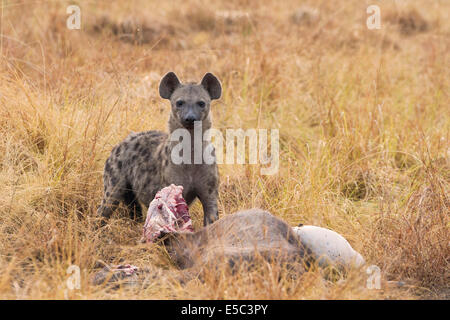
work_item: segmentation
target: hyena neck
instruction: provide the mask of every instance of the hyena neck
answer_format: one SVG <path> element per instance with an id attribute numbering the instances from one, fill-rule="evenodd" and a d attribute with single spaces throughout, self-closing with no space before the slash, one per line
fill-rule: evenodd
<path id="1" fill-rule="evenodd" d="M 200 141 L 200 149 L 203 153 L 203 149 L 211 142 L 203 140 L 205 131 L 209 130 L 211 127 L 211 119 L 209 115 L 204 121 L 203 119 L 201 126 L 201 132 L 197 131 L 193 128 L 191 129 L 187 129 L 183 126 L 175 119 L 171 116 L 168 123 L 169 129 L 169 138 L 167 142 L 167 146 L 165 150 L 168 155 L 170 156 L 174 147 L 180 145 L 180 140 L 176 140 L 179 136 L 178 134 L 174 137 L 174 141 L 171 141 L 171 136 L 177 129 L 185 130 L 185 132 L 189 133 L 190 140 L 191 158 L 191 163 L 194 163 L 194 158 L 195 146 L 198 145 L 198 141 Z M 197 134 L 200 137 L 196 137 Z"/>
<path id="2" fill-rule="evenodd" d="M 191 139 L 191 146 L 195 145 L 194 144 L 195 134 L 199 134 L 201 136 L 197 138 L 201 140 L 199 141 L 203 141 L 204 134 L 207 130 L 211 129 L 211 119 L 209 115 L 208 116 L 208 117 L 202 121 L 201 126 L 201 132 L 197 131 L 193 128 L 191 129 L 187 129 L 171 116 L 169 119 L 168 125 L 169 129 L 169 135 L 170 135 L 177 130 L 182 129 L 180 130 L 185 130 L 188 132 Z M 171 146 L 178 144 L 178 140 L 174 142 L 170 142 Z"/>

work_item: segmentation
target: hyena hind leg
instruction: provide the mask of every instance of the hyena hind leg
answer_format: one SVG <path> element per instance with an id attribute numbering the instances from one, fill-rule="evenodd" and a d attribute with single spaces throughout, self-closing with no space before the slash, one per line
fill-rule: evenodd
<path id="1" fill-rule="evenodd" d="M 134 192 L 132 191 L 131 186 L 129 186 L 123 195 L 124 202 L 129 212 L 130 218 L 135 220 L 138 221 L 142 221 L 143 216 L 142 213 L 142 208 Z"/>
<path id="2" fill-rule="evenodd" d="M 120 202 L 119 200 L 115 199 L 108 199 L 105 195 L 102 201 L 97 210 L 97 215 L 102 218 L 100 226 L 104 226 L 105 225 L 107 220 L 111 217 L 112 213 L 116 210 Z"/>
<path id="3" fill-rule="evenodd" d="M 102 224 L 103 226 L 110 217 L 113 213 L 119 206 L 120 202 L 124 200 L 124 194 L 126 190 L 117 185 L 113 185 L 109 179 L 105 178 L 105 185 L 103 198 L 101 203 L 97 210 L 97 215 L 102 218 Z"/>

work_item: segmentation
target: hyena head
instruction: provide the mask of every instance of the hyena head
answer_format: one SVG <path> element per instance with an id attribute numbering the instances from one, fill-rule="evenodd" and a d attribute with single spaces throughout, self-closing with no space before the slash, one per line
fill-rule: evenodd
<path id="1" fill-rule="evenodd" d="M 159 90 L 160 96 L 165 99 L 169 99 L 171 103 L 171 116 L 169 122 L 176 127 L 183 127 L 187 129 L 193 129 L 195 121 L 209 122 L 210 104 L 212 100 L 220 98 L 222 89 L 220 82 L 212 73 L 206 73 L 199 84 L 191 83 L 182 84 L 174 72 L 168 72 L 162 79 L 160 83 Z"/>

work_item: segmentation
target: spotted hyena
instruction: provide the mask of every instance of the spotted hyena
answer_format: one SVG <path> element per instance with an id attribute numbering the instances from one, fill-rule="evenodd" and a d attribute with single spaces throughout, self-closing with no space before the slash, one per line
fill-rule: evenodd
<path id="1" fill-rule="evenodd" d="M 208 225 L 218 219 L 218 212 L 217 201 L 219 180 L 217 164 L 194 164 L 194 153 L 192 153 L 191 163 L 173 164 L 171 155 L 173 147 L 179 145 L 180 141 L 170 141 L 168 133 L 153 130 L 144 132 L 130 134 L 124 141 L 114 147 L 105 165 L 104 172 L 104 196 L 98 212 L 105 220 L 110 217 L 121 201 L 127 206 L 131 218 L 142 220 L 142 212 L 141 203 L 147 206 L 154 197 L 157 191 L 171 184 L 184 186 L 183 195 L 189 205 L 197 198 L 201 201 L 204 213 L 204 225 Z M 201 121 L 203 132 L 211 128 L 210 104 L 212 100 L 220 98 L 222 89 L 219 81 L 212 73 L 207 73 L 199 84 L 193 83 L 181 84 L 174 72 L 170 72 L 162 78 L 159 88 L 159 93 L 162 98 L 170 100 L 171 106 L 171 111 L 168 124 L 170 133 L 177 129 L 185 129 L 190 133 L 191 141 L 191 146 L 194 146 L 194 122 Z M 203 148 L 207 146 L 209 142 L 203 140 Z"/>

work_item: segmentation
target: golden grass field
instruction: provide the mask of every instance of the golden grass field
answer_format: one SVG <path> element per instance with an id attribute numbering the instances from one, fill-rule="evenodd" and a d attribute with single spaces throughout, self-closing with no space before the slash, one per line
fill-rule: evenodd
<path id="1" fill-rule="evenodd" d="M 81 30 L 69 30 L 66 25 L 68 1 L 1 1 L 0 56 L 0 299 L 429 299 L 450 297 L 450 209 L 450 54 L 450 1 L 377 1 L 339 0 L 274 1 L 240 0 L 218 1 L 77 1 L 81 9 Z M 299 222 L 330 228 L 345 236 L 369 263 L 381 267 L 383 280 L 403 280 L 407 285 L 402 288 L 365 289 L 366 274 L 352 271 L 343 285 L 324 280 L 319 270 L 312 270 L 292 280 L 275 265 L 263 265 L 257 270 L 235 274 L 203 270 L 203 277 L 183 284 L 177 281 L 175 268 L 157 247 L 137 244 L 143 227 L 118 211 L 105 229 L 96 230 L 96 210 L 103 193 L 102 175 L 104 163 L 114 145 L 133 131 L 166 130 L 170 104 L 158 96 L 158 82 L 167 71 L 175 71 L 182 81 L 199 81 L 206 71 L 215 73 L 223 83 L 223 97 L 212 106 L 214 128 L 255 128 L 280 129 L 280 170 L 273 176 L 260 175 L 259 165 L 220 165 L 219 214 L 223 216 L 245 208 L 262 207 L 296 226 Z M 155 266 L 163 269 L 147 287 L 113 289 L 89 284 L 100 260 L 116 265 L 122 261 L 139 266 Z M 381 30 L 368 30 L 366 8 L 376 2 L 381 8 Z M 74 264 L 81 268 L 81 289 L 67 290 L 67 268 Z M 202 225 L 202 208 L 198 202 L 190 208 L 196 228 Z"/>

